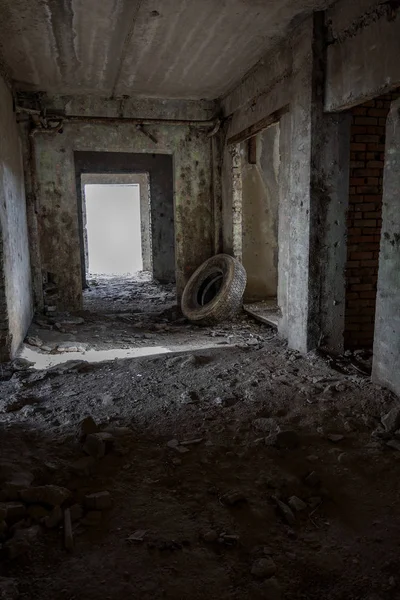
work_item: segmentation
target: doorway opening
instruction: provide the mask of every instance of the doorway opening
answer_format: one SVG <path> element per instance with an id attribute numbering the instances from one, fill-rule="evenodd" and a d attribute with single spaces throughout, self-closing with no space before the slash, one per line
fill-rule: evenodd
<path id="1" fill-rule="evenodd" d="M 130 275 L 143 270 L 140 204 L 140 184 L 86 184 L 84 188 L 86 216 L 87 262 L 87 272 L 88 276 L 99 275 Z"/>
<path id="2" fill-rule="evenodd" d="M 375 327 L 375 315 L 382 219 L 383 178 L 385 161 L 386 122 L 392 101 L 400 96 L 400 91 L 394 91 L 352 108 L 350 155 L 350 182 L 347 239 L 346 296 L 344 342 L 345 349 L 356 352 L 368 359 L 372 359 Z"/>
<path id="3" fill-rule="evenodd" d="M 274 326 L 278 326 L 281 315 L 277 300 L 278 292 L 278 237 L 279 185 L 280 154 L 279 147 L 280 130 L 279 123 L 275 123 L 257 134 L 235 146 L 233 150 L 233 181 L 234 213 L 234 240 L 247 273 L 247 284 L 244 297 L 245 310 L 260 320 Z"/>

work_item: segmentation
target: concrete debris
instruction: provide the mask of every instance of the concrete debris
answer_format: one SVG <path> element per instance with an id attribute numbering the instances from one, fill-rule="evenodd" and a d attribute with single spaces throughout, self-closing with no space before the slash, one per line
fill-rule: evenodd
<path id="1" fill-rule="evenodd" d="M 99 428 L 91 416 L 87 416 L 81 422 L 78 429 L 78 437 L 80 442 L 84 442 L 87 436 L 91 434 L 99 433 Z"/>
<path id="2" fill-rule="evenodd" d="M 291 496 L 288 501 L 288 505 L 294 510 L 298 512 L 305 510 L 307 507 L 306 503 L 302 500 L 296 496 Z"/>
<path id="3" fill-rule="evenodd" d="M 94 493 L 85 496 L 85 505 L 88 509 L 99 510 L 105 510 L 111 508 L 112 504 L 112 499 L 110 493 L 107 491 L 100 492 Z"/>
<path id="4" fill-rule="evenodd" d="M 233 490 L 224 494 L 221 498 L 221 501 L 225 504 L 230 506 L 234 506 L 240 503 L 246 502 L 246 498 L 242 491 L 237 490 Z"/>
<path id="5" fill-rule="evenodd" d="M 33 526 L 33 527 L 22 529 L 17 529 L 14 534 L 13 537 L 4 544 L 7 554 L 10 559 L 14 559 L 21 555 L 26 554 L 30 550 L 33 543 L 36 539 L 39 533 L 39 526 Z"/>
<path id="6" fill-rule="evenodd" d="M 381 422 L 386 432 L 391 433 L 397 430 L 400 426 L 400 406 L 395 406 L 397 407 L 392 408 L 388 413 L 381 417 Z"/>
<path id="7" fill-rule="evenodd" d="M 286 522 L 287 524 L 292 526 L 296 523 L 296 519 L 294 514 L 289 506 L 283 502 L 276 498 L 273 498 L 276 503 L 277 511 Z"/>
<path id="8" fill-rule="evenodd" d="M 60 506 L 56 506 L 52 511 L 50 515 L 46 517 L 45 518 L 43 522 L 44 522 L 45 527 L 50 528 L 54 528 L 56 527 L 62 522 L 63 518 L 63 512 Z"/>
<path id="9" fill-rule="evenodd" d="M 70 509 L 66 509 L 64 512 L 64 544 L 66 549 L 70 551 L 72 551 L 74 545 L 71 516 Z"/>
<path id="10" fill-rule="evenodd" d="M 26 338 L 25 343 L 31 346 L 40 348 L 43 346 L 43 342 L 40 338 L 32 336 Z"/>
<path id="11" fill-rule="evenodd" d="M 84 444 L 83 449 L 86 453 L 96 459 L 99 459 L 105 456 L 112 448 L 114 441 L 114 437 L 110 433 L 104 432 L 99 432 L 87 436 Z"/>
<path id="12" fill-rule="evenodd" d="M 83 344 L 78 344 L 74 342 L 66 342 L 62 343 L 57 346 L 57 351 L 61 353 L 74 352 L 85 352 L 87 349 L 87 345 Z"/>
<path id="13" fill-rule="evenodd" d="M 71 495 L 71 491 L 65 488 L 53 485 L 45 485 L 43 486 L 33 487 L 25 489 L 20 492 L 20 496 L 23 501 L 27 503 L 48 505 L 54 507 L 59 505 L 60 507 Z"/>
<path id="14" fill-rule="evenodd" d="M 251 574 L 255 577 L 260 579 L 269 578 L 275 574 L 276 570 L 276 566 L 274 562 L 271 558 L 262 558 L 256 560 L 253 564 L 251 570 Z"/>
<path id="15" fill-rule="evenodd" d="M 12 361 L 13 370 L 18 371 L 24 371 L 34 366 L 34 363 L 26 359 L 21 358 L 17 358 Z"/>
<path id="16" fill-rule="evenodd" d="M 219 537 L 216 531 L 212 530 L 211 530 L 204 532 L 202 535 L 202 539 L 207 543 L 215 543 Z"/>
<path id="17" fill-rule="evenodd" d="M 146 534 L 147 534 L 148 530 L 137 530 L 127 538 L 127 541 L 138 542 L 143 542 Z"/>
<path id="18" fill-rule="evenodd" d="M 334 443 L 338 443 L 344 439 L 344 435 L 338 434 L 329 434 L 327 437 L 328 440 Z"/>

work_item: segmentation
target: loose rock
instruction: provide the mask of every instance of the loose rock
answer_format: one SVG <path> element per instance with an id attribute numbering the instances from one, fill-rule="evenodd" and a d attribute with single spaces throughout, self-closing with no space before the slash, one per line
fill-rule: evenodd
<path id="1" fill-rule="evenodd" d="M 54 507 L 58 505 L 62 505 L 71 495 L 71 491 L 65 488 L 53 485 L 44 485 L 46 486 L 41 486 L 25 489 L 20 492 L 20 496 L 23 501 L 29 503 L 48 505 Z"/>
<path id="2" fill-rule="evenodd" d="M 390 410 L 387 414 L 381 417 L 381 421 L 384 428 L 387 432 L 392 433 L 400 427 L 400 406 L 396 406 Z"/>
<path id="3" fill-rule="evenodd" d="M 282 591 L 278 581 L 274 576 L 264 582 L 262 587 L 265 600 L 282 600 Z"/>
<path id="4" fill-rule="evenodd" d="M 34 474 L 27 472 L 14 473 L 11 479 L 4 484 L 2 491 L 5 500 L 19 500 L 20 495 L 20 491 L 30 486 L 34 479 Z"/>
<path id="5" fill-rule="evenodd" d="M 207 543 L 213 543 L 217 541 L 218 537 L 218 536 L 217 532 L 213 530 L 209 530 L 202 535 L 203 540 Z"/>
<path id="6" fill-rule="evenodd" d="M 340 434 L 329 434 L 327 437 L 329 441 L 333 442 L 334 443 L 338 443 L 344 439 L 344 436 Z"/>
<path id="7" fill-rule="evenodd" d="M 95 510 L 105 510 L 111 508 L 112 504 L 112 499 L 110 493 L 107 491 L 100 492 L 88 495 L 85 496 L 85 504 L 87 508 Z"/>
<path id="8" fill-rule="evenodd" d="M 99 429 L 93 418 L 91 416 L 87 416 L 79 425 L 78 434 L 79 440 L 83 443 L 88 435 L 98 433 Z"/>
<path id="9" fill-rule="evenodd" d="M 283 449 L 294 449 L 298 447 L 300 442 L 298 434 L 294 431 L 290 430 L 285 430 L 287 431 L 282 431 L 276 434 L 276 439 L 275 444 L 278 448 Z"/>
<path id="10" fill-rule="evenodd" d="M 5 577 L 0 577 L 0 596 L 1 600 L 18 600 L 19 596 L 18 586 L 16 580 L 11 578 Z"/>
<path id="11" fill-rule="evenodd" d="M 71 521 L 75 522 L 79 520 L 83 517 L 83 509 L 81 505 L 79 504 L 74 504 L 74 505 L 70 507 L 70 511 Z"/>
<path id="12" fill-rule="evenodd" d="M 60 506 L 56 506 L 51 513 L 51 514 L 44 519 L 44 525 L 48 528 L 53 528 L 57 526 L 61 523 L 63 518 L 63 514 L 62 510 Z"/>
<path id="13" fill-rule="evenodd" d="M 64 513 L 64 544 L 66 549 L 70 551 L 73 549 L 73 544 L 74 546 L 73 539 L 72 526 L 70 510 L 66 509 Z"/>
<path id="14" fill-rule="evenodd" d="M 245 496 L 241 491 L 237 490 L 233 490 L 233 491 L 228 492 L 221 497 L 221 501 L 226 504 L 232 506 L 233 506 L 246 501 L 246 497 Z"/>
<path id="15" fill-rule="evenodd" d="M 260 579 L 269 578 L 273 576 L 276 571 L 276 566 L 274 562 L 271 558 L 262 558 L 255 561 L 252 566 L 251 570 L 251 574 L 255 577 Z"/>
<path id="16" fill-rule="evenodd" d="M 70 470 L 79 475 L 90 475 L 93 471 L 96 461 L 91 455 L 87 457 L 83 457 L 77 460 L 70 465 Z"/>
<path id="17" fill-rule="evenodd" d="M 112 448 L 114 441 L 114 437 L 110 434 L 106 432 L 97 433 L 91 434 L 87 436 L 84 444 L 83 449 L 87 454 L 96 459 L 99 459 L 105 456 Z"/>
<path id="18" fill-rule="evenodd" d="M 13 559 L 19 556 L 27 553 L 30 549 L 33 543 L 37 537 L 39 532 L 39 526 L 36 526 L 25 529 L 17 529 L 14 534 L 13 537 L 4 544 L 9 558 Z"/>
<path id="19" fill-rule="evenodd" d="M 14 502 L 7 502 L 1 506 L 6 509 L 6 520 L 13 523 L 18 521 L 24 518 L 26 514 L 26 507 L 22 503 Z"/>
<path id="20" fill-rule="evenodd" d="M 275 497 L 276 506 L 277 504 L 277 509 L 279 513 L 282 517 L 289 525 L 293 525 L 296 523 L 296 519 L 290 507 L 281 501 L 276 498 Z"/>
<path id="21" fill-rule="evenodd" d="M 288 501 L 288 505 L 294 510 L 298 512 L 301 511 L 305 510 L 307 507 L 306 503 L 302 500 L 296 496 L 292 496 Z"/>

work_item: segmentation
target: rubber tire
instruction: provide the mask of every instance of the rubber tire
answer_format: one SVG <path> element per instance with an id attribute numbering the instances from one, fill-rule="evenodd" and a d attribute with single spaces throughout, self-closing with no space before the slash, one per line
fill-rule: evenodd
<path id="1" fill-rule="evenodd" d="M 184 290 L 181 302 L 182 311 L 185 317 L 192 322 L 199 325 L 212 325 L 232 318 L 238 313 L 242 306 L 242 300 L 246 285 L 247 277 L 246 272 L 242 264 L 231 256 L 224 254 L 219 254 L 205 261 L 194 273 L 189 280 Z M 222 274 L 222 283 L 219 290 L 211 301 L 202 306 L 197 299 L 201 287 L 208 278 L 214 275 Z"/>

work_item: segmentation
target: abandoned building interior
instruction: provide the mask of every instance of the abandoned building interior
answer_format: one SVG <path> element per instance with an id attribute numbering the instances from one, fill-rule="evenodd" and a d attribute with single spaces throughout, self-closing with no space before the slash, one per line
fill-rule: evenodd
<path id="1" fill-rule="evenodd" d="M 400 1 L 393 0 L 0 0 L 0 600 L 188 599 L 393 600 L 400 598 L 400 470 Z"/>

